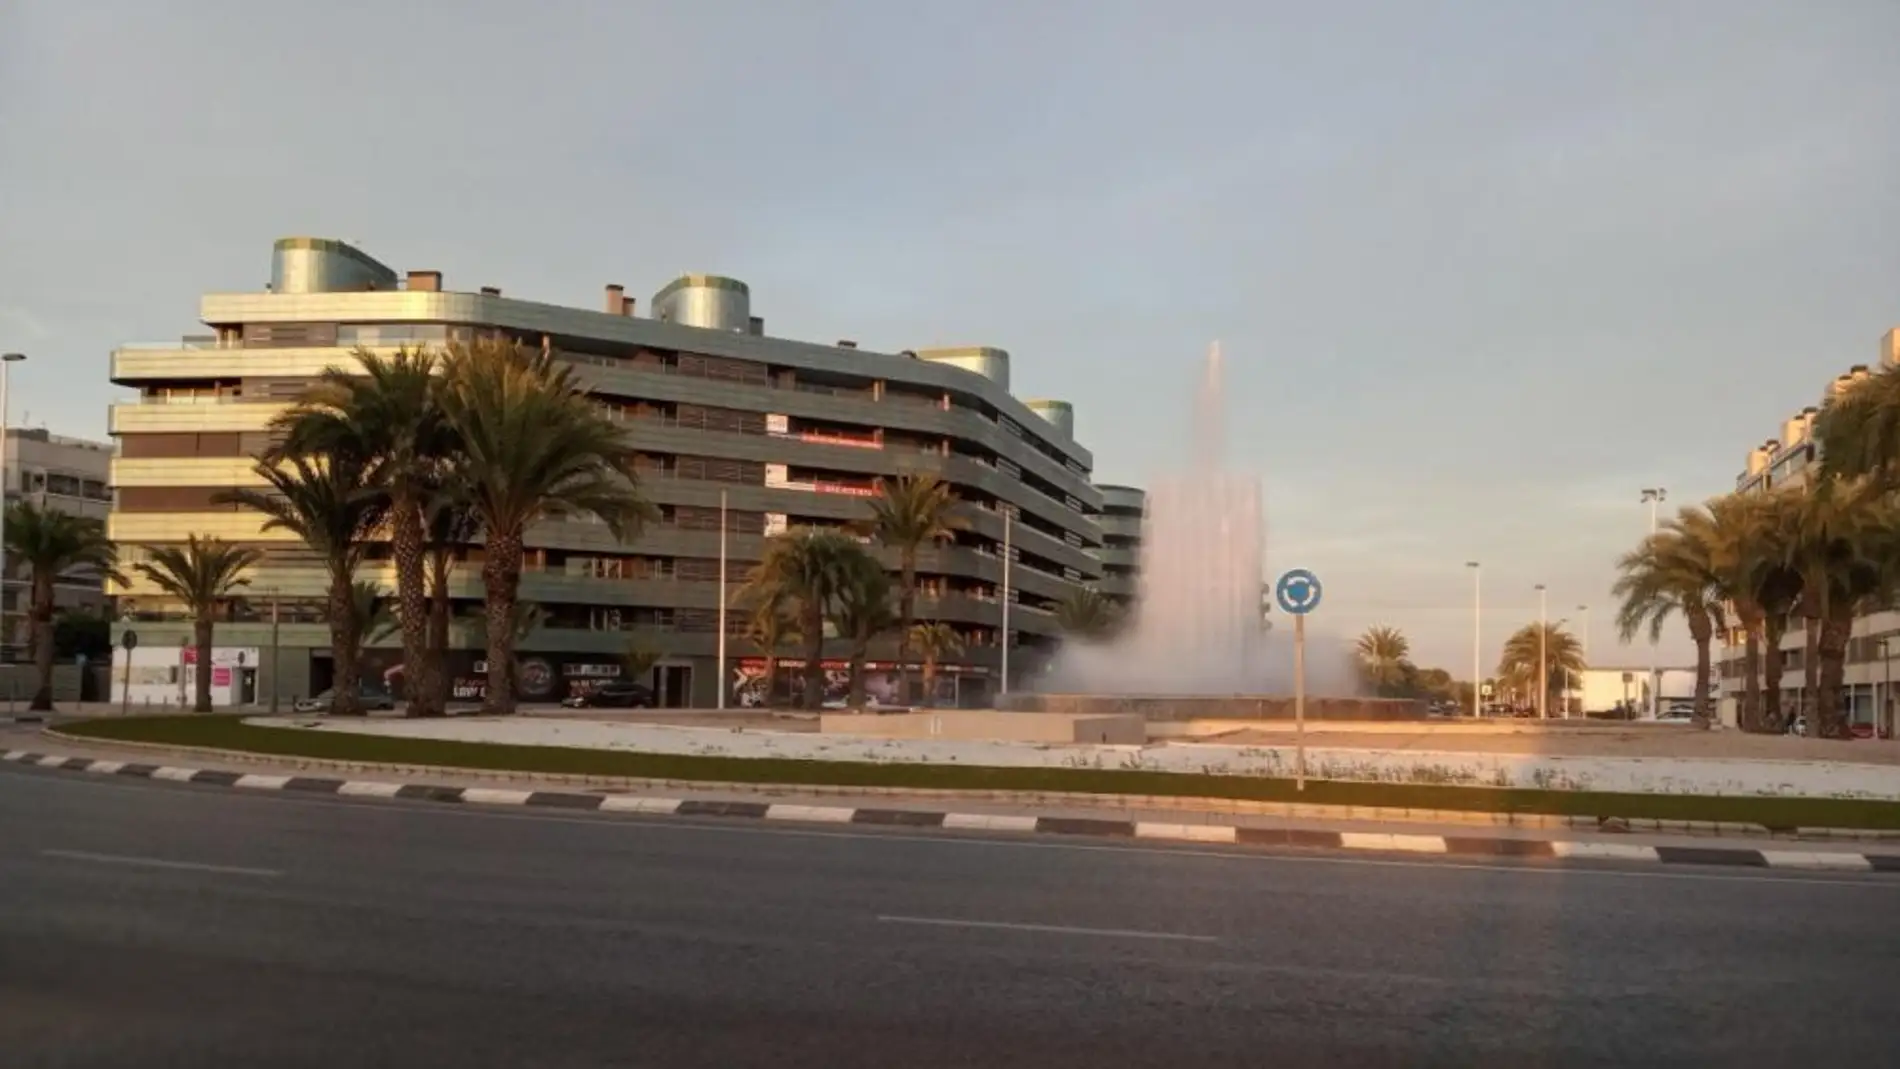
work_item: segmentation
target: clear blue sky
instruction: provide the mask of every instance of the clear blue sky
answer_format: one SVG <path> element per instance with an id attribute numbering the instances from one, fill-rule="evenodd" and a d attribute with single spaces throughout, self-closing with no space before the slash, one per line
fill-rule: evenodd
<path id="1" fill-rule="evenodd" d="M 1747 451 L 1900 321 L 1900 95 L 1894 85 L 1900 6 L 1889 2 L 1315 3 L 705 0 L 695 3 L 266 4 L 202 0 L 0 0 L 0 346 L 33 354 L 16 378 L 15 414 L 71 434 L 103 434 L 109 348 L 190 331 L 202 290 L 259 288 L 277 235 L 351 238 L 399 269 L 441 268 L 450 286 L 591 306 L 609 281 L 644 297 L 682 269 L 744 277 L 772 333 L 888 349 L 974 342 L 1010 349 L 1018 393 L 1069 398 L 1102 480 L 1139 483 L 1184 455 L 1189 401 L 1204 346 L 1221 338 L 1230 364 L 1233 455 L 1267 480 L 1271 567 L 1310 566 L 1327 580 L 1326 625 L 1345 633 L 1382 621 L 1406 629 L 1422 662 L 1469 664 L 1469 558 L 1484 560 L 1491 639 L 1535 614 L 1534 582 L 1551 585 L 1553 617 L 1594 604 L 1596 660 L 1618 660 L 1607 623 L 1612 558 L 1643 532 L 1637 489 L 1660 482 L 1684 503 L 1728 488 Z"/>

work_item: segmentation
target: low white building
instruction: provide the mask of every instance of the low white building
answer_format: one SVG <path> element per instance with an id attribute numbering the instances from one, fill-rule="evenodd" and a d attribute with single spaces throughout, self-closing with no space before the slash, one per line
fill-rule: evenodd
<path id="1" fill-rule="evenodd" d="M 1572 683 L 1567 697 L 1585 714 L 1607 713 L 1621 706 L 1637 708 L 1644 717 L 1648 715 L 1652 692 L 1656 693 L 1662 703 L 1691 700 L 1694 695 L 1694 669 L 1665 666 L 1653 672 L 1649 666 L 1597 666 L 1584 669 Z M 1717 696 L 1712 685 L 1711 698 Z"/>
<path id="2" fill-rule="evenodd" d="M 131 651 L 114 650 L 110 696 L 114 703 L 128 702 L 134 706 L 190 707 L 195 697 L 196 649 L 190 646 L 142 645 Z M 219 708 L 254 702 L 260 650 L 254 647 L 213 647 L 211 668 L 211 703 Z"/>

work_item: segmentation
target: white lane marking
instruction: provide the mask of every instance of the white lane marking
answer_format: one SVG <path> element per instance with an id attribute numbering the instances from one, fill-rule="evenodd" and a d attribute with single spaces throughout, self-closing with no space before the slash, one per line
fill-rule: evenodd
<path id="1" fill-rule="evenodd" d="M 1443 836 L 1404 834 L 1341 832 L 1341 845 L 1343 849 L 1442 854 L 1447 850 Z"/>
<path id="2" fill-rule="evenodd" d="M 1037 818 L 1033 816 L 994 814 L 978 814 L 950 813 L 945 816 L 942 827 L 948 829 L 979 830 L 1013 832 L 1035 832 L 1037 825 Z"/>
<path id="3" fill-rule="evenodd" d="M 1218 941 L 1215 936 L 1123 929 L 1109 929 L 976 920 L 879 915 L 876 919 L 880 922 L 907 925 L 998 930 L 1085 936 L 1212 943 Z"/>
<path id="4" fill-rule="evenodd" d="M 40 767 L 56 767 L 63 764 L 67 759 L 64 755 L 43 755 L 37 763 Z"/>
<path id="5" fill-rule="evenodd" d="M 274 790 L 282 790 L 292 777 L 286 775 L 244 774 L 234 781 L 233 786 L 239 788 Z"/>
<path id="6" fill-rule="evenodd" d="M 1650 862 L 1660 861 L 1658 852 L 1651 846 L 1593 842 L 1567 841 L 1558 840 L 1551 843 L 1554 856 L 1561 858 Z"/>
<path id="7" fill-rule="evenodd" d="M 9 762 L 16 762 L 21 760 L 27 755 L 27 751 L 7 751 L 3 754 L 0 754 L 0 759 Z"/>
<path id="8" fill-rule="evenodd" d="M 490 788 L 471 787 L 462 789 L 461 798 L 464 803 L 480 805 L 525 805 L 531 792 L 525 790 Z"/>
<path id="9" fill-rule="evenodd" d="M 769 835 L 831 839 L 856 839 L 987 848 L 1018 848 L 1199 858 L 1273 865 L 1318 865 L 1445 870 L 1515 874 L 1545 878 L 1577 877 L 1688 882 L 1733 881 L 1751 883 L 1872 889 L 1891 894 L 1896 881 L 1877 875 L 1868 879 L 1757 875 L 1760 869 L 1722 868 L 1709 872 L 1622 869 L 1573 866 L 1386 859 L 1263 852 L 1233 852 L 1190 846 L 1095 845 L 1052 836 L 1032 839 L 963 837 L 883 831 L 859 831 L 686 821 L 635 821 L 556 815 L 524 809 L 518 812 L 439 806 L 391 808 L 376 802 L 350 802 L 287 792 L 249 797 L 275 804 L 336 807 L 386 813 L 423 814 L 451 819 L 528 820 L 601 828 L 698 834 Z M 1035 818 L 951 813 L 943 827 L 970 830 L 1033 830 Z M 675 799 L 636 799 L 609 795 L 601 809 L 623 812 L 669 814 L 681 803 Z M 1634 860 L 1634 854 L 1613 855 L 1579 851 L 1566 854 L 1564 848 L 1605 846 L 1622 851 L 1649 851 L 1654 862 L 1653 848 L 1554 841 L 1559 855 L 1599 860 Z M 116 780 L 90 784 L 84 789 L 133 792 L 150 789 L 141 783 Z M 360 783 L 355 786 L 389 788 L 375 796 L 391 796 L 401 784 Z M 958 816 L 991 823 L 952 822 Z M 221 795 L 205 792 L 193 796 L 213 800 Z M 651 808 L 636 807 L 635 803 L 653 803 Z M 71 782 L 48 778 L 47 783 Z"/>
<path id="10" fill-rule="evenodd" d="M 181 782 L 189 782 L 198 770 L 190 768 L 163 766 L 154 771 L 151 778 L 157 780 L 165 780 Z"/>
<path id="11" fill-rule="evenodd" d="M 604 798 L 599 811 L 669 815 L 674 813 L 682 803 L 681 799 L 619 795 L 609 795 Z"/>
<path id="12" fill-rule="evenodd" d="M 378 798 L 394 798 L 404 784 L 393 782 L 365 781 L 346 781 L 337 791 L 337 795 Z"/>
<path id="13" fill-rule="evenodd" d="M 851 823 L 855 813 L 855 808 L 788 804 L 771 804 L 765 814 L 765 819 L 825 823 Z"/>
<path id="14" fill-rule="evenodd" d="M 1761 850 L 1761 854 L 1770 867 L 1780 868 L 1833 869 L 1852 871 L 1872 871 L 1874 865 L 1862 854 L 1806 851 L 1783 851 Z"/>
<path id="15" fill-rule="evenodd" d="M 1135 838 L 1160 839 L 1199 842 L 1232 843 L 1236 841 L 1237 832 L 1234 826 L 1141 822 L 1137 822 L 1135 826 Z"/>
<path id="16" fill-rule="evenodd" d="M 125 766 L 125 762 L 99 760 L 94 762 L 85 769 L 86 772 L 96 774 L 115 774 Z"/>
<path id="17" fill-rule="evenodd" d="M 156 858 L 106 854 L 73 850 L 47 849 L 40 852 L 43 856 L 71 860 L 142 867 L 271 878 L 283 875 L 281 870 L 178 861 Z"/>

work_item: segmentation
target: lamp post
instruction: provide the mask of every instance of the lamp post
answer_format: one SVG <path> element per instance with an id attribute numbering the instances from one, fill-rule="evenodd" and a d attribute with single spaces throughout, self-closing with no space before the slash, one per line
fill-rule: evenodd
<path id="1" fill-rule="evenodd" d="M 1659 699 L 1660 685 L 1657 641 L 1652 637 L 1651 644 L 1651 654 L 1649 700 L 1649 719 L 1656 719 L 1659 712 Z M 1658 526 L 1659 507 L 1667 498 L 1666 488 L 1660 487 L 1652 487 L 1641 490 L 1641 502 L 1649 504 L 1649 536 L 1653 538 L 1657 532 Z"/>
<path id="2" fill-rule="evenodd" d="M 0 647 L 11 638 L 11 629 L 7 626 L 4 594 L 6 573 L 4 531 L 6 504 L 6 491 L 10 489 L 8 453 L 8 374 L 11 364 L 26 360 L 25 354 L 18 352 L 0 353 Z"/>
<path id="3" fill-rule="evenodd" d="M 1536 584 L 1535 589 L 1539 595 L 1540 612 L 1539 617 L 1539 681 L 1538 714 L 1540 719 L 1548 719 L 1548 655 L 1547 590 L 1545 584 Z"/>
<path id="4" fill-rule="evenodd" d="M 1011 604 L 1010 589 L 1012 565 L 1012 533 L 1013 507 L 1004 503 L 1002 580 L 1000 680 L 998 693 L 1006 695 L 1009 691 L 1010 652 L 1010 612 Z"/>
<path id="5" fill-rule="evenodd" d="M 1589 651 L 1590 645 L 1589 606 L 1585 604 L 1577 607 L 1581 619 L 1580 628 L 1580 650 L 1583 667 L 1578 680 L 1578 714 L 1587 715 L 1584 705 L 1584 692 L 1587 676 L 1582 675 L 1590 670 L 1590 660 Z M 1565 716 L 1569 716 L 1569 709 L 1566 704 Z"/>
<path id="6" fill-rule="evenodd" d="M 1892 640 L 1891 636 L 1878 639 L 1876 644 L 1883 663 L 1883 681 L 1874 719 L 1876 739 L 1883 736 L 1890 738 L 1894 735 L 1893 727 L 1889 720 L 1890 714 L 1889 707 L 1892 701 L 1891 662 L 1891 644 Z"/>
<path id="7" fill-rule="evenodd" d="M 1473 578 L 1473 664 L 1472 695 L 1472 714 L 1474 718 L 1481 717 L 1482 660 L 1481 615 L 1481 564 L 1477 561 L 1467 561 L 1465 566 L 1471 570 Z"/>
<path id="8" fill-rule="evenodd" d="M 727 620 L 729 593 L 727 585 L 728 577 L 728 492 L 720 490 L 719 592 L 716 682 L 717 686 L 716 708 L 722 711 L 726 708 L 728 624 Z"/>

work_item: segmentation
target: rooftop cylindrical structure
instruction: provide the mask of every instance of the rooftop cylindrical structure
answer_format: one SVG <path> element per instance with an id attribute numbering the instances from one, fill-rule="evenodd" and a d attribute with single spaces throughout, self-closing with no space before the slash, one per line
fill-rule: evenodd
<path id="1" fill-rule="evenodd" d="M 1759 446 L 1750 451 L 1747 462 L 1746 473 L 1750 477 L 1760 474 L 1768 469 L 1770 462 L 1770 454 L 1766 448 Z"/>
<path id="2" fill-rule="evenodd" d="M 747 333 L 751 320 L 749 287 L 739 280 L 717 275 L 690 274 L 679 277 L 656 293 L 653 299 L 653 319 L 706 329 Z"/>
<path id="3" fill-rule="evenodd" d="M 1804 415 L 1797 414 L 1784 422 L 1782 429 L 1782 444 L 1784 448 L 1791 448 L 1804 440 L 1808 433 L 1809 421 Z"/>
<path id="4" fill-rule="evenodd" d="M 1009 389 L 1009 355 L 1007 351 L 999 348 L 976 346 L 921 349 L 914 351 L 917 359 L 963 368 L 989 379 L 1005 389 Z"/>
<path id="5" fill-rule="evenodd" d="M 335 240 L 305 237 L 287 237 L 274 242 L 271 290 L 276 293 L 305 293 L 392 290 L 397 288 L 398 277 L 395 271 L 347 243 Z"/>
<path id="6" fill-rule="evenodd" d="M 1026 407 L 1071 438 L 1074 438 L 1074 415 L 1072 403 L 1066 401 L 1050 399 L 1034 399 L 1025 402 Z"/>

